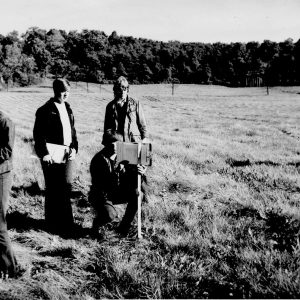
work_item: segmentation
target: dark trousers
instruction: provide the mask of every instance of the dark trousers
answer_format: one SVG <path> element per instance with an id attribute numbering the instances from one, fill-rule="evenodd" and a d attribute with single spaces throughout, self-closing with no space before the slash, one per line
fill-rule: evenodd
<path id="1" fill-rule="evenodd" d="M 68 161 L 67 163 L 46 165 L 43 161 L 42 163 L 42 167 L 44 175 L 46 188 L 45 201 L 45 217 L 46 225 L 49 230 L 54 233 L 72 233 L 70 232 L 73 228 L 74 222 L 72 210 L 71 199 L 71 195 L 72 177 L 74 165 L 74 161 Z"/>
<path id="2" fill-rule="evenodd" d="M 9 190 L 10 192 L 12 180 L 11 177 L 11 172 L 7 172 L 0 175 L 0 271 L 7 273 L 11 276 L 13 276 L 17 270 L 17 263 L 11 246 L 11 242 L 8 233 L 6 219 L 6 214 L 8 206 Z"/>
<path id="3" fill-rule="evenodd" d="M 125 229 L 129 228 L 136 214 L 138 206 L 137 183 L 137 174 L 136 176 L 131 177 L 129 181 L 124 182 L 111 194 L 111 198 L 108 200 L 102 199 L 98 199 L 93 202 L 97 204 L 93 207 L 96 211 L 96 217 L 94 221 L 94 226 L 100 226 L 104 224 L 108 223 L 114 220 L 116 216 L 116 211 L 113 204 L 127 203 L 126 209 L 123 217 L 121 221 L 119 226 Z M 141 188 L 142 194 L 142 198 L 144 201 L 146 188 L 146 184 L 143 180 Z"/>

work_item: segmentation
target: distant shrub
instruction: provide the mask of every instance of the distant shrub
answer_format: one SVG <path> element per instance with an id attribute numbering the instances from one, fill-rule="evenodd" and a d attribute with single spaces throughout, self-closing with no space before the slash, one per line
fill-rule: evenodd
<path id="1" fill-rule="evenodd" d="M 38 84 L 42 82 L 42 78 L 37 74 L 29 74 L 21 72 L 18 72 L 14 74 L 13 81 L 14 85 L 22 86 L 26 86 Z"/>

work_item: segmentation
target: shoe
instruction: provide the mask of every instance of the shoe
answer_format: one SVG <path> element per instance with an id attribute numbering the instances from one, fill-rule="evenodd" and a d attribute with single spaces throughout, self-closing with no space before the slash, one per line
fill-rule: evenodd
<path id="1" fill-rule="evenodd" d="M 2 270 L 0 272 L 0 282 L 3 281 L 10 279 L 8 278 L 12 278 L 16 279 L 20 277 L 25 273 L 26 269 L 22 267 L 19 265 L 17 265 L 14 271 Z"/>
<path id="2" fill-rule="evenodd" d="M 125 226 L 122 224 L 120 224 L 117 228 L 116 230 L 121 236 L 131 238 L 136 238 L 137 236 L 137 230 L 136 226 L 129 225 Z"/>

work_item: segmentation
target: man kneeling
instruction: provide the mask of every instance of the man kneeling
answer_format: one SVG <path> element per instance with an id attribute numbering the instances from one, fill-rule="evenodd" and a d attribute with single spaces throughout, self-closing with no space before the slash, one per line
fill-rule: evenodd
<path id="1" fill-rule="evenodd" d="M 117 163 L 116 146 L 116 142 L 124 140 L 120 134 L 110 134 L 106 139 L 105 147 L 93 157 L 90 167 L 91 179 L 91 183 L 92 183 L 89 194 L 89 200 L 95 211 L 95 217 L 92 230 L 94 234 L 98 234 L 99 227 L 109 223 L 115 220 L 117 216 L 117 213 L 114 205 L 120 203 L 127 203 L 126 211 L 117 229 L 118 232 L 125 235 L 129 232 L 131 225 L 137 211 L 138 202 L 137 175 L 142 174 L 142 191 L 145 191 L 145 177 L 146 167 L 142 165 L 130 165 L 125 162 Z"/>

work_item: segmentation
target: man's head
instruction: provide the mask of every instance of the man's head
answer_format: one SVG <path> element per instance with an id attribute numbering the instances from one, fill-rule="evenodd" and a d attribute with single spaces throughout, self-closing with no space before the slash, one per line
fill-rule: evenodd
<path id="1" fill-rule="evenodd" d="M 60 100 L 62 102 L 66 100 L 68 98 L 70 90 L 70 84 L 68 80 L 62 78 L 58 78 L 53 81 L 53 88 L 54 94 L 56 99 Z"/>
<path id="2" fill-rule="evenodd" d="M 124 76 L 120 76 L 117 80 L 115 80 L 113 88 L 115 98 L 118 100 L 123 99 L 121 100 L 126 100 L 128 94 L 129 88 L 129 84 L 127 80 Z"/>
<path id="3" fill-rule="evenodd" d="M 121 142 L 123 141 L 123 137 L 121 134 L 117 133 L 111 133 L 109 134 L 104 134 L 102 143 L 110 154 L 112 154 L 116 153 L 116 142 L 120 141 Z"/>

